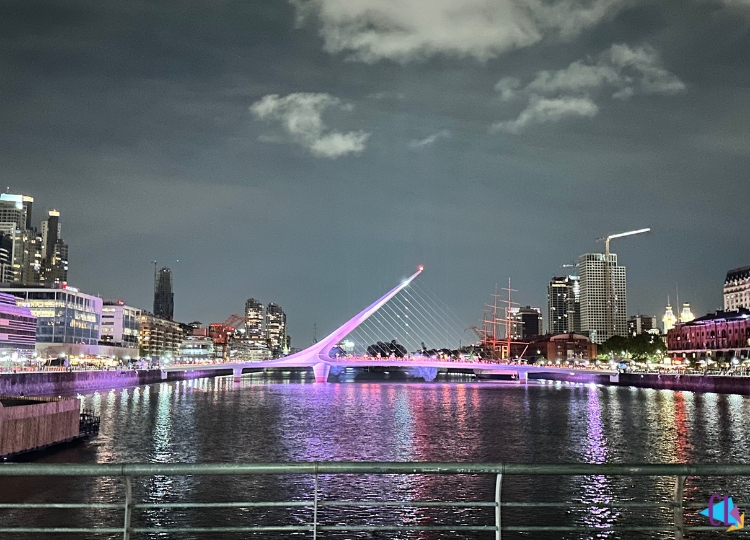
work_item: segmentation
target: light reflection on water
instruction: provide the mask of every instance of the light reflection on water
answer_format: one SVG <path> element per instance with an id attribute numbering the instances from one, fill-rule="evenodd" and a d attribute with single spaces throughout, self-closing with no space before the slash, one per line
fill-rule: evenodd
<path id="1" fill-rule="evenodd" d="M 100 435 L 88 443 L 49 454 L 41 462 L 165 462 L 296 461 L 323 460 L 522 462 L 748 462 L 750 446 L 744 420 L 750 410 L 750 400 L 744 397 L 563 383 L 517 384 L 463 382 L 455 383 L 378 383 L 309 384 L 293 377 L 269 378 L 255 375 L 235 384 L 231 378 L 201 379 L 84 395 L 84 405 L 103 417 Z M 613 524 L 649 525 L 670 515 L 662 510 L 600 509 L 599 505 L 623 501 L 665 500 L 671 497 L 671 479 L 634 479 L 614 477 L 536 478 L 505 477 L 504 498 L 512 501 L 581 502 L 586 508 L 538 513 L 506 511 L 507 520 L 528 524 L 575 523 L 589 527 L 589 534 L 581 536 L 552 535 L 548 538 L 621 538 L 596 529 Z M 207 478 L 155 477 L 138 483 L 135 493 L 146 502 L 196 501 L 287 500 L 311 496 L 313 483 L 310 477 Z M 492 500 L 492 477 L 325 476 L 319 480 L 324 498 L 388 500 Z M 122 496 L 119 480 L 97 478 L 84 481 L 60 479 L 52 487 L 31 481 L 0 494 L 3 503 L 12 491 L 26 501 L 88 500 L 107 503 Z M 390 513 L 361 510 L 345 515 L 327 509 L 329 520 L 367 523 L 393 521 L 414 524 L 437 519 L 464 523 L 491 522 L 491 514 L 462 511 L 446 516 L 444 512 L 412 509 Z M 236 523 L 237 513 L 165 512 L 148 512 L 144 522 L 150 525 Z M 686 494 L 695 501 L 717 488 L 730 489 L 737 499 L 749 499 L 746 483 L 728 480 L 687 481 Z M 287 516 L 275 511 L 238 513 L 243 518 L 255 523 L 259 517 L 282 524 Z M 106 511 L 93 515 L 92 522 L 106 523 Z M 291 513 L 295 521 L 309 520 L 305 511 Z"/>

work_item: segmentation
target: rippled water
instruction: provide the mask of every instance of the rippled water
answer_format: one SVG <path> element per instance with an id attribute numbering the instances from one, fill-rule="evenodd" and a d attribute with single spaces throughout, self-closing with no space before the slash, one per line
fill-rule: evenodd
<path id="1" fill-rule="evenodd" d="M 231 378 L 205 379 L 94 393 L 82 399 L 102 417 L 100 436 L 82 444 L 46 455 L 37 461 L 86 463 L 133 462 L 230 462 L 337 460 L 377 461 L 566 462 L 683 462 L 744 463 L 750 461 L 750 438 L 747 433 L 750 399 L 740 396 L 556 383 L 435 382 L 431 383 L 385 382 L 322 384 L 252 375 L 235 384 Z M 557 533 L 544 538 L 635 538 L 634 533 L 617 536 L 595 529 L 610 524 L 649 525 L 669 521 L 668 509 L 600 509 L 595 505 L 621 500 L 668 500 L 671 496 L 671 479 L 599 477 L 506 477 L 503 488 L 504 501 L 565 502 L 585 503 L 581 508 L 508 510 L 503 513 L 506 524 L 577 524 L 591 527 L 586 535 Z M 135 482 L 135 494 L 146 502 L 203 501 L 298 500 L 312 495 L 312 478 L 291 476 L 228 478 L 157 477 Z M 319 479 L 323 499 L 410 500 L 493 500 L 494 479 L 488 477 L 434 476 L 327 476 Z M 31 479 L 3 479 L 0 502 L 84 501 L 105 502 L 122 500 L 121 479 Z M 219 525 L 295 523 L 311 520 L 307 509 L 268 511 L 145 511 L 136 522 L 150 525 Z M 358 510 L 344 514 L 329 508 L 320 517 L 330 523 L 492 523 L 492 510 L 451 512 L 431 509 L 388 511 Z M 689 479 L 686 491 L 690 499 L 704 501 L 710 493 L 731 491 L 736 500 L 750 500 L 748 483 L 735 479 Z M 421 534 L 403 533 L 326 534 L 325 538 L 493 538 L 493 534 Z M 81 515 L 71 511 L 56 511 L 32 518 L 37 525 L 81 525 Z M 89 510 L 85 518 L 87 524 L 121 524 L 118 513 Z M 0 512 L 0 526 L 32 519 L 29 514 Z M 228 538 L 232 536 L 192 536 L 181 534 L 158 538 Z"/>

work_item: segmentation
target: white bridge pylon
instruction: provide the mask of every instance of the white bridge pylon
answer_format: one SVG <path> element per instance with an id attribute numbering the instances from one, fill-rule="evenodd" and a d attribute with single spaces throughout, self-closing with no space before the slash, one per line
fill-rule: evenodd
<path id="1" fill-rule="evenodd" d="M 341 326 L 323 339 L 302 351 L 275 361 L 264 363 L 266 364 L 281 367 L 299 367 L 312 366 L 315 374 L 316 382 L 326 382 L 330 371 L 330 351 L 344 338 L 411 283 L 424 270 L 421 265 L 416 272 L 397 286 Z"/>

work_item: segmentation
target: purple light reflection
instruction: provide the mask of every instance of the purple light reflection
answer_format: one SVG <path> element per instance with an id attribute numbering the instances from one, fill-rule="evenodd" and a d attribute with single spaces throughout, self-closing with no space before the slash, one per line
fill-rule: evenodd
<path id="1" fill-rule="evenodd" d="M 582 492 L 580 502 L 592 504 L 593 505 L 585 509 L 585 513 L 580 520 L 589 527 L 595 529 L 610 527 L 615 524 L 620 513 L 607 506 L 614 501 L 613 491 L 610 478 L 603 476 L 581 478 L 580 488 Z M 588 397 L 586 413 L 586 435 L 583 455 L 587 463 L 604 463 L 608 461 L 609 454 L 602 416 L 602 411 L 599 394 L 600 390 L 595 384 L 589 384 L 588 389 Z M 607 538 L 613 535 L 614 531 L 601 531 L 594 534 L 595 538 Z"/>

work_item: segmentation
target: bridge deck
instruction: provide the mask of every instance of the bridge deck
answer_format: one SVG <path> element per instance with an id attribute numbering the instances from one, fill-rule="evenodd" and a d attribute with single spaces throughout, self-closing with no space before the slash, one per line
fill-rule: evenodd
<path id="1" fill-rule="evenodd" d="M 179 364 L 163 367 L 163 371 L 187 371 L 225 369 L 231 369 L 308 368 L 313 366 L 317 363 L 325 363 L 331 366 L 348 367 L 436 368 L 441 369 L 464 369 L 478 371 L 512 372 L 521 373 L 565 373 L 615 375 L 618 371 L 591 368 L 587 369 L 581 368 L 489 362 L 465 361 L 449 361 L 426 358 L 413 358 L 409 359 L 399 358 L 376 359 L 368 358 L 341 358 L 317 362 L 295 360 L 288 360 L 282 359 L 251 362 L 207 364 Z"/>

